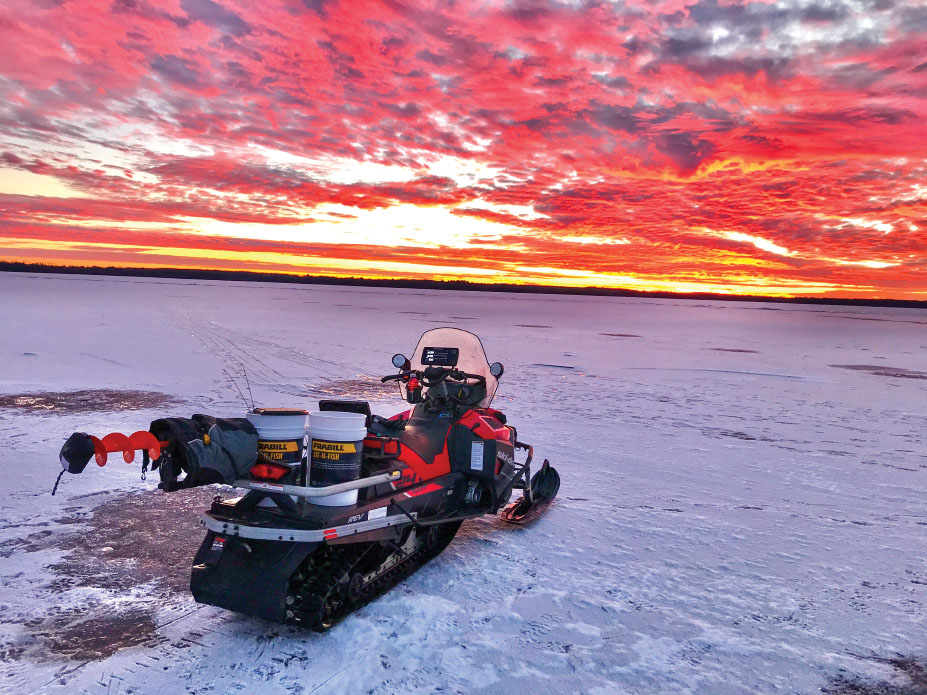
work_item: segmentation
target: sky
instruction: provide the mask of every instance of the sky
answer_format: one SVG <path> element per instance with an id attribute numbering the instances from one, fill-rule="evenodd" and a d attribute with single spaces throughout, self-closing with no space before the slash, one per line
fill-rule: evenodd
<path id="1" fill-rule="evenodd" d="M 422 278 L 744 294 L 927 299 L 927 5 L 921 0 L 689 0 L 446 2 L 293 0 L 6 0 L 0 6 L 0 259 L 60 264 L 214 268 L 341 276 Z"/>

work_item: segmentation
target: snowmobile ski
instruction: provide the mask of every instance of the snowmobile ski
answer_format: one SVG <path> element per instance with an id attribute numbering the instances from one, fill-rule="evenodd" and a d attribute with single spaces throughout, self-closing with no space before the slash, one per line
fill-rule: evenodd
<path id="1" fill-rule="evenodd" d="M 559 490 L 560 484 L 560 477 L 556 470 L 551 466 L 546 458 L 540 469 L 531 479 L 528 490 L 520 499 L 506 506 L 500 516 L 504 522 L 518 524 L 527 524 L 539 517 L 547 508 L 553 500 Z"/>

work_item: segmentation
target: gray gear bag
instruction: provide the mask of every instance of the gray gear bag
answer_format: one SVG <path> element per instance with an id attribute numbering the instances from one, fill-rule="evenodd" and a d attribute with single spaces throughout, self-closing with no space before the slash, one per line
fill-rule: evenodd
<path id="1" fill-rule="evenodd" d="M 153 421 L 149 431 L 162 441 L 168 441 L 168 446 L 159 459 L 152 462 L 152 468 L 158 468 L 161 476 L 161 488 L 169 492 L 175 490 L 211 484 L 231 484 L 237 479 L 244 477 L 257 461 L 258 434 L 251 422 L 244 418 L 223 419 L 195 413 L 191 418 L 166 418 Z M 183 479 L 177 480 L 182 471 L 187 474 Z"/>

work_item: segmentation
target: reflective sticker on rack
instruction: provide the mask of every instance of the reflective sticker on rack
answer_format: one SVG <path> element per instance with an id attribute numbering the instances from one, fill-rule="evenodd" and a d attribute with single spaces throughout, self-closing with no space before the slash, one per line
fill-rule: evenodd
<path id="1" fill-rule="evenodd" d="M 251 489 L 270 490 L 275 490 L 273 491 L 282 490 L 284 488 L 283 484 L 264 483 L 258 482 L 251 482 Z"/>
<path id="2" fill-rule="evenodd" d="M 470 462 L 470 469 L 475 470 L 484 471 L 484 444 L 481 440 L 480 442 L 473 442 L 472 444 Z"/>
<path id="3" fill-rule="evenodd" d="M 387 514 L 387 507 L 382 507 L 369 510 L 367 514 L 368 520 L 372 520 L 385 517 Z"/>

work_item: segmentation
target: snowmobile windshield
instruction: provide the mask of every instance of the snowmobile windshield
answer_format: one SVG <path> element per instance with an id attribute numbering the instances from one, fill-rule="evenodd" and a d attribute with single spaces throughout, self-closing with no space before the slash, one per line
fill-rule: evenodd
<path id="1" fill-rule="evenodd" d="M 430 366 L 453 368 L 459 371 L 486 377 L 486 395 L 477 405 L 483 409 L 489 406 L 497 389 L 498 381 L 490 372 L 490 367 L 479 337 L 472 333 L 456 328 L 443 327 L 430 330 L 423 334 L 410 358 L 412 370 L 421 371 Z M 405 385 L 401 384 L 403 396 L 407 396 Z"/>

